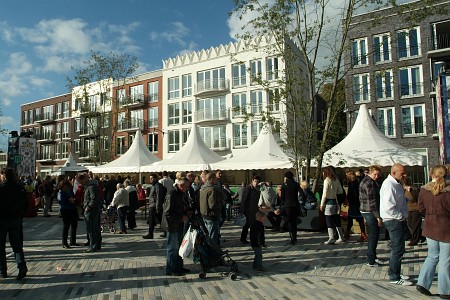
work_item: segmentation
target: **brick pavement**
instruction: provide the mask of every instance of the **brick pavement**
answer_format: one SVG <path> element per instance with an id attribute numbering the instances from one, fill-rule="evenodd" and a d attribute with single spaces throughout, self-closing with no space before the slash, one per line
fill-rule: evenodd
<path id="1" fill-rule="evenodd" d="M 101 252 L 84 254 L 82 246 L 63 250 L 60 240 L 62 221 L 55 213 L 51 218 L 36 217 L 24 219 L 25 252 L 29 273 L 23 281 L 16 281 L 17 269 L 13 259 L 8 259 L 8 279 L 0 279 L 0 299 L 7 299 L 148 299 L 362 299 L 420 299 L 422 295 L 418 294 L 414 287 L 395 286 L 387 282 L 387 266 L 372 268 L 365 265 L 365 255 L 367 244 L 355 242 L 356 236 L 349 243 L 338 245 L 324 245 L 325 233 L 299 232 L 299 242 L 294 247 L 288 243 L 288 234 L 266 231 L 267 247 L 263 251 L 263 263 L 268 272 L 257 272 L 252 270 L 253 252 L 250 247 L 239 242 L 240 228 L 226 222 L 221 232 L 224 238 L 223 246 L 238 263 L 240 270 L 237 282 L 220 274 L 227 268 L 219 268 L 215 272 L 211 271 L 204 280 L 197 277 L 200 267 L 189 261 L 185 265 L 193 271 L 182 277 L 165 276 L 165 241 L 157 235 L 155 240 L 143 240 L 141 236 L 146 233 L 146 223 L 137 215 L 138 228 L 126 235 L 103 233 L 104 244 Z M 407 247 L 403 265 L 403 274 L 413 276 L 414 282 L 426 255 L 426 246 Z M 78 243 L 85 242 L 85 222 L 79 222 Z M 379 256 L 386 259 L 389 255 L 386 241 L 379 244 Z M 438 293 L 435 283 L 430 292 Z"/>

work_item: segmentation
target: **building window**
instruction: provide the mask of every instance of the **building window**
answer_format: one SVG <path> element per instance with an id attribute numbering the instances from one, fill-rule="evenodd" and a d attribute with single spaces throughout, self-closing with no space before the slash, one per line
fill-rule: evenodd
<path id="1" fill-rule="evenodd" d="M 263 91 L 261 90 L 257 90 L 255 91 L 251 91 L 250 95 L 251 105 L 251 113 L 254 114 L 260 114 L 263 109 Z"/>
<path id="2" fill-rule="evenodd" d="M 65 139 L 69 138 L 69 122 L 67 121 L 68 122 L 63 122 L 62 125 L 62 138 Z"/>
<path id="3" fill-rule="evenodd" d="M 150 151 L 151 152 L 158 152 L 158 133 L 154 132 L 148 134 L 148 148 Z"/>
<path id="4" fill-rule="evenodd" d="M 416 105 L 406 106 L 402 107 L 402 123 L 403 135 L 422 135 L 426 134 L 425 129 L 425 117 L 424 113 L 425 109 L 425 103 L 420 105 Z"/>
<path id="5" fill-rule="evenodd" d="M 260 60 L 252 60 L 250 64 L 250 70 L 251 76 L 250 81 L 251 79 L 251 84 L 257 84 L 262 78 L 262 61 Z"/>
<path id="6" fill-rule="evenodd" d="M 53 105 L 43 106 L 43 120 L 52 120 L 54 119 L 53 112 Z"/>
<path id="7" fill-rule="evenodd" d="M 159 89 L 159 82 L 157 81 L 152 82 L 148 83 L 148 101 L 150 102 L 154 102 L 158 101 L 159 92 L 158 87 Z"/>
<path id="8" fill-rule="evenodd" d="M 243 86 L 246 85 L 246 68 L 245 63 L 239 63 L 237 64 L 233 64 L 232 67 L 232 79 L 233 87 Z"/>
<path id="9" fill-rule="evenodd" d="M 391 61 L 391 52 L 390 37 L 389 33 L 384 33 L 386 34 L 377 35 L 373 37 L 374 59 L 375 63 L 377 63 Z"/>
<path id="10" fill-rule="evenodd" d="M 169 142 L 168 147 L 168 151 L 171 152 L 175 152 L 179 150 L 180 148 L 180 134 L 179 130 L 170 130 L 172 131 L 168 131 L 168 140 Z"/>
<path id="11" fill-rule="evenodd" d="M 69 143 L 63 142 L 65 143 L 60 143 L 56 145 L 56 159 L 67 159 L 68 157 L 68 155 Z"/>
<path id="12" fill-rule="evenodd" d="M 196 113 L 196 121 L 209 120 L 219 119 L 227 117 L 226 102 L 225 96 L 219 96 L 219 97 L 200 99 L 198 101 L 198 109 Z"/>
<path id="13" fill-rule="evenodd" d="M 143 129 L 143 111 L 142 109 L 140 110 L 134 110 L 130 111 L 130 128 L 136 128 Z"/>
<path id="14" fill-rule="evenodd" d="M 78 139 L 76 140 L 74 140 L 73 147 L 74 147 L 73 152 L 76 153 L 80 153 L 80 140 Z"/>
<path id="15" fill-rule="evenodd" d="M 173 78 L 168 78 L 168 99 L 175 99 L 180 97 L 180 92 L 179 77 L 171 77 Z"/>
<path id="16" fill-rule="evenodd" d="M 234 93 L 232 99 L 233 103 L 233 117 L 240 117 L 245 115 L 247 111 L 247 94 L 245 93 L 236 93 L 235 95 Z"/>
<path id="17" fill-rule="evenodd" d="M 386 70 L 382 72 L 377 72 L 375 76 L 376 92 L 376 96 L 377 100 L 390 99 L 392 99 L 393 95 L 392 89 L 393 85 L 393 81 L 392 70 Z"/>
<path id="18" fill-rule="evenodd" d="M 55 139 L 60 139 L 61 137 L 61 123 L 57 123 L 56 126 L 56 130 Z"/>
<path id="19" fill-rule="evenodd" d="M 41 148 L 41 159 L 46 160 L 52 160 L 53 158 L 53 149 L 52 145 L 42 145 Z"/>
<path id="20" fill-rule="evenodd" d="M 136 102 L 134 101 L 138 102 L 143 101 L 144 98 L 143 85 L 136 85 L 138 86 L 134 86 L 130 87 L 130 95 L 131 101 Z"/>
<path id="21" fill-rule="evenodd" d="M 404 98 L 418 96 L 423 96 L 423 87 L 422 70 L 422 66 L 411 66 L 399 70 L 400 82 L 400 92 L 401 98 Z"/>
<path id="22" fill-rule="evenodd" d="M 175 103 L 173 104 L 169 104 L 168 107 L 168 125 L 177 125 L 180 123 L 179 116 L 180 118 L 180 114 L 179 103 Z"/>
<path id="23" fill-rule="evenodd" d="M 279 112 L 280 110 L 280 102 L 281 98 L 280 97 L 280 91 L 277 87 L 276 89 L 271 89 L 268 93 L 268 110 L 274 112 Z"/>
<path id="24" fill-rule="evenodd" d="M 356 39 L 352 41 L 352 66 L 368 65 L 367 52 L 367 38 L 359 38 L 361 39 Z"/>
<path id="25" fill-rule="evenodd" d="M 266 76 L 267 80 L 273 80 L 278 79 L 278 59 L 277 57 L 273 57 L 271 58 L 267 58 L 266 63 Z"/>
<path id="26" fill-rule="evenodd" d="M 184 146 L 184 145 L 187 141 L 189 137 L 191 129 L 189 128 L 185 128 L 183 129 L 182 130 L 182 146 Z"/>
<path id="27" fill-rule="evenodd" d="M 212 149 L 222 149 L 227 147 L 226 128 L 224 125 L 220 125 L 222 126 L 207 127 L 203 127 L 199 128 L 200 133 L 203 140 L 208 147 Z"/>
<path id="28" fill-rule="evenodd" d="M 186 75 L 182 75 L 182 97 L 187 97 L 192 95 L 192 78 L 191 74 L 184 74 Z"/>
<path id="29" fill-rule="evenodd" d="M 117 96 L 118 106 L 121 106 L 127 103 L 126 98 L 127 98 L 126 95 L 126 90 L 124 89 L 118 89 L 117 92 Z"/>
<path id="30" fill-rule="evenodd" d="M 154 128 L 158 127 L 158 120 L 159 122 L 158 113 L 158 107 L 152 107 L 148 109 L 148 127 L 150 128 Z"/>
<path id="31" fill-rule="evenodd" d="M 185 124 L 192 123 L 192 102 L 190 101 L 184 101 L 186 102 L 182 102 L 182 109 L 183 107 L 182 114 L 182 124 Z"/>
<path id="32" fill-rule="evenodd" d="M 34 121 L 33 114 L 33 110 L 28 110 L 28 117 L 29 119 L 28 124 L 32 124 Z"/>
<path id="33" fill-rule="evenodd" d="M 366 101 L 369 101 L 369 76 L 368 72 L 363 74 L 353 75 L 353 99 L 355 103 Z"/>
<path id="34" fill-rule="evenodd" d="M 108 136 L 102 136 L 102 150 L 105 151 L 109 150 L 110 146 L 110 137 Z"/>
<path id="35" fill-rule="evenodd" d="M 41 120 L 41 109 L 39 108 L 35 108 L 34 111 L 34 118 L 36 121 Z"/>
<path id="36" fill-rule="evenodd" d="M 225 67 L 213 69 L 210 70 L 200 71 L 197 74 L 197 91 L 204 91 L 222 89 L 228 88 L 227 87 L 225 76 Z"/>
<path id="37" fill-rule="evenodd" d="M 65 118 L 69 118 L 70 116 L 70 114 L 69 101 L 66 101 L 62 103 L 62 117 Z"/>
<path id="38" fill-rule="evenodd" d="M 74 120 L 74 132 L 80 132 L 81 128 L 81 122 L 79 118 L 75 119 Z"/>
<path id="39" fill-rule="evenodd" d="M 415 27 L 415 28 L 403 30 L 397 32 L 397 41 L 398 59 L 415 57 L 420 55 L 420 34 L 419 27 Z"/>
<path id="40" fill-rule="evenodd" d="M 247 142 L 247 125 L 243 123 L 239 123 L 241 124 L 233 124 L 233 143 L 234 147 L 243 147 L 248 145 Z"/>
<path id="41" fill-rule="evenodd" d="M 127 150 L 126 146 L 125 145 L 125 137 L 123 136 L 120 136 L 116 137 L 116 155 L 120 155 L 124 154 Z"/>
<path id="42" fill-rule="evenodd" d="M 62 103 L 57 103 L 55 104 L 56 110 L 56 119 L 61 119 L 62 117 Z"/>
<path id="43" fill-rule="evenodd" d="M 382 133 L 389 137 L 395 137 L 395 111 L 393 107 L 388 107 L 390 108 L 379 108 L 378 111 L 378 127 Z"/>
<path id="44" fill-rule="evenodd" d="M 263 122 L 257 121 L 252 121 L 251 124 L 251 142 L 252 144 L 255 142 L 259 135 L 261 130 L 263 127 Z"/>

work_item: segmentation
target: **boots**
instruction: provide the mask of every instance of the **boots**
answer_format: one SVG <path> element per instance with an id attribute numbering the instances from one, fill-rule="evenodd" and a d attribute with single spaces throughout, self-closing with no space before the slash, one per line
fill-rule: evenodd
<path id="1" fill-rule="evenodd" d="M 334 232 L 333 228 L 328 228 L 328 234 L 329 238 L 328 241 L 324 242 L 324 244 L 335 244 L 334 233 Z"/>
<path id="2" fill-rule="evenodd" d="M 346 241 L 345 236 L 344 238 L 344 233 L 342 227 L 337 227 L 337 231 L 339 236 L 339 239 L 335 242 L 338 243 L 342 243 Z"/>
<path id="3" fill-rule="evenodd" d="M 349 230 L 345 230 L 344 232 L 344 236 L 345 240 L 349 240 L 350 238 L 350 231 Z"/>
<path id="4" fill-rule="evenodd" d="M 365 232 L 361 232 L 361 234 L 360 239 L 356 240 L 359 242 L 366 242 L 368 241 L 367 234 Z"/>

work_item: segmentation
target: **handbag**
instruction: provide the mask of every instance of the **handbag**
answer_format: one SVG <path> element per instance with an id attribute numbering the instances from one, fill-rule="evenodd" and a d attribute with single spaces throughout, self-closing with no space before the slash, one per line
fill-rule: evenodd
<path id="1" fill-rule="evenodd" d="M 348 219 L 348 208 L 350 208 L 346 205 L 342 205 L 340 211 L 340 217 L 345 220 Z"/>
<path id="2" fill-rule="evenodd" d="M 43 203 L 42 202 L 41 197 L 36 197 L 34 200 L 35 205 L 36 209 L 37 207 L 38 209 L 43 207 Z"/>
<path id="3" fill-rule="evenodd" d="M 238 214 L 234 221 L 234 225 L 235 224 L 241 227 L 245 227 L 244 226 L 246 223 L 246 216 L 243 214 Z"/>
<path id="4" fill-rule="evenodd" d="M 181 245 L 180 245 L 178 254 L 183 259 L 187 258 L 191 258 L 193 259 L 195 241 L 197 236 L 197 231 L 191 228 L 191 226 L 190 226 L 183 239 Z"/>

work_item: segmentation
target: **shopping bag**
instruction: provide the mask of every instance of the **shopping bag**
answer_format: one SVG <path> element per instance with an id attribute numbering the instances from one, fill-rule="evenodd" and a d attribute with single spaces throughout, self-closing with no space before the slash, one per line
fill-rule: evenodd
<path id="1" fill-rule="evenodd" d="M 184 237 L 180 246 L 178 255 L 184 259 L 187 258 L 191 258 L 193 259 L 195 241 L 197 236 L 197 231 L 189 227 L 189 228 Z"/>
<path id="2" fill-rule="evenodd" d="M 234 224 L 239 225 L 237 226 L 243 227 L 246 223 L 246 216 L 243 214 L 238 214 L 235 220 L 234 219 Z"/>

